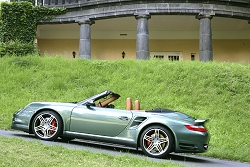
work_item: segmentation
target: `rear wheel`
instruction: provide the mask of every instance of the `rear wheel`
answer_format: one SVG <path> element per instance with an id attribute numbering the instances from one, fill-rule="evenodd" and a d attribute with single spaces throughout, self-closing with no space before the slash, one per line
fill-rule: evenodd
<path id="1" fill-rule="evenodd" d="M 53 140 L 57 139 L 60 134 L 61 134 L 63 125 L 62 126 L 62 121 L 58 114 L 52 111 L 45 111 L 38 113 L 35 117 L 32 123 L 32 128 L 33 132 L 35 135 L 37 137 L 44 140 Z"/>
<path id="2" fill-rule="evenodd" d="M 151 157 L 158 158 L 162 158 L 166 156 L 172 151 L 174 143 L 174 140 L 172 135 L 170 131 L 167 129 L 161 126 L 151 126 L 144 130 L 140 138 L 140 145 L 143 152 L 147 155 Z"/>

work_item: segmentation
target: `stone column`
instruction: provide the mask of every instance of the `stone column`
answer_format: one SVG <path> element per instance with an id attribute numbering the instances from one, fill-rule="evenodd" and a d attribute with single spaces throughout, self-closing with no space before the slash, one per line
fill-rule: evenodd
<path id="1" fill-rule="evenodd" d="M 80 33 L 79 50 L 79 58 L 91 59 L 91 27 L 90 27 L 94 22 L 90 20 L 82 20 L 77 23 L 80 25 Z"/>
<path id="2" fill-rule="evenodd" d="M 44 0 L 43 3 L 44 7 L 45 6 L 49 5 L 49 0 Z"/>
<path id="3" fill-rule="evenodd" d="M 204 62 L 208 61 L 212 61 L 213 59 L 212 42 L 212 36 L 211 23 L 211 19 L 214 17 L 210 15 L 201 14 L 203 15 L 198 15 L 196 18 L 200 20 L 200 35 L 199 39 L 200 51 L 200 61 L 204 61 Z"/>
<path id="4" fill-rule="evenodd" d="M 150 15 L 146 14 L 141 14 L 143 15 L 138 15 L 134 17 L 137 19 L 137 31 L 136 48 L 136 59 L 145 59 L 143 60 L 149 59 L 149 40 L 148 23 L 148 19 L 150 19 Z"/>

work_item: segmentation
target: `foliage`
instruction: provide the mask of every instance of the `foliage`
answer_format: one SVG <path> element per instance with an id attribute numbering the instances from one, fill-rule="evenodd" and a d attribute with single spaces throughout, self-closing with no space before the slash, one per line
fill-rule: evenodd
<path id="1" fill-rule="evenodd" d="M 11 41 L 6 43 L 1 43 L 0 50 L 0 57 L 7 56 L 23 56 L 29 54 L 38 52 L 38 48 L 37 50 L 33 43 L 25 43 L 18 41 Z"/>
<path id="2" fill-rule="evenodd" d="M 29 53 L 33 53 L 35 49 L 34 40 L 36 36 L 36 30 L 37 22 L 41 20 L 48 20 L 52 19 L 54 15 L 62 14 L 66 10 L 63 8 L 50 8 L 38 6 L 33 6 L 31 2 L 26 2 L 20 1 L 22 2 L 1 2 L 1 38 L 2 46 L 0 46 L 2 48 L 1 57 L 6 55 L 3 53 L 8 53 L 10 56 L 13 52 L 15 56 L 16 55 L 24 55 L 28 52 Z M 24 49 L 19 47 L 27 47 Z M 14 43 L 15 47 L 12 47 Z M 11 46 L 5 46 L 9 44 Z M 8 49 L 12 49 L 11 51 Z"/>
<path id="3" fill-rule="evenodd" d="M 131 97 L 133 101 L 140 99 L 142 109 L 150 109 L 158 107 L 182 111 L 197 118 L 210 119 L 206 125 L 211 135 L 209 151 L 201 155 L 250 162 L 249 138 L 250 100 L 250 64 L 225 63 L 211 62 L 206 63 L 200 62 L 176 62 L 152 60 L 144 61 L 125 60 L 113 61 L 105 61 L 74 59 L 70 60 L 57 57 L 48 57 L 29 56 L 25 57 L 4 57 L 0 59 L 0 86 L 0 99 L 1 103 L 0 120 L 0 129 L 10 129 L 12 114 L 17 110 L 34 101 L 56 101 L 67 102 L 78 101 L 107 89 L 109 89 L 122 95 L 114 104 L 118 109 L 125 109 L 125 102 L 127 97 Z"/>

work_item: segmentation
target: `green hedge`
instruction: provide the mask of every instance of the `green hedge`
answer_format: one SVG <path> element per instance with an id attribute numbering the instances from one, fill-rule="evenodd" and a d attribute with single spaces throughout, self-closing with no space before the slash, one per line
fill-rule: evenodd
<path id="1" fill-rule="evenodd" d="M 50 8 L 38 6 L 33 6 L 32 2 L 11 2 L 10 3 L 6 2 L 1 3 L 1 43 L 0 47 L 1 49 L 0 56 L 2 57 L 6 55 L 23 55 L 33 53 L 36 49 L 35 45 L 33 45 L 34 40 L 36 36 L 36 32 L 37 24 L 39 20 L 49 20 L 53 18 L 53 16 L 64 13 L 67 10 L 63 8 Z"/>
<path id="2" fill-rule="evenodd" d="M 31 43 L 24 43 L 17 41 L 12 41 L 14 42 L 3 43 L 1 44 L 0 49 L 0 57 L 7 56 L 24 56 L 29 54 L 33 54 L 38 52 L 38 50 L 34 44 L 30 42 Z"/>

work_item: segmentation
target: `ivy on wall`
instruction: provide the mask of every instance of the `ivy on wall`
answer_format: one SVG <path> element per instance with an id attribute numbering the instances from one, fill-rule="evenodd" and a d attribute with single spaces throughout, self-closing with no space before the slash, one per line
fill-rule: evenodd
<path id="1" fill-rule="evenodd" d="M 36 50 L 33 43 L 36 36 L 36 30 L 38 21 L 43 20 L 49 20 L 53 18 L 53 16 L 61 14 L 66 12 L 66 8 L 50 8 L 39 6 L 35 6 L 30 2 L 24 1 L 19 2 L 1 2 L 1 40 L 0 57 L 4 56 L 7 54 L 25 55 L 25 54 L 34 52 Z M 26 48 L 17 48 L 19 47 L 28 47 Z M 21 50 L 25 50 L 24 54 Z M 15 50 L 16 47 L 16 52 Z"/>

